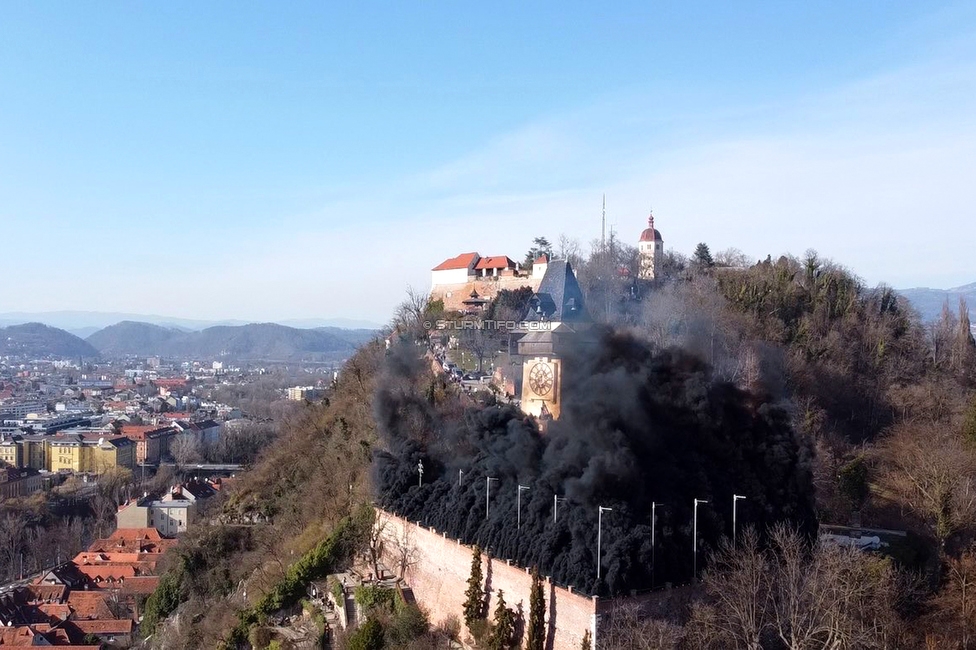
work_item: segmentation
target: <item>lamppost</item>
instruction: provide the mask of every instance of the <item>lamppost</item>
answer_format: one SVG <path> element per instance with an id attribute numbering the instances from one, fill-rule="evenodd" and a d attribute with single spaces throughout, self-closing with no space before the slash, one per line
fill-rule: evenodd
<path id="1" fill-rule="evenodd" d="M 558 503 L 566 500 L 566 497 L 560 497 L 554 494 L 553 521 L 556 524 L 557 518 Z"/>
<path id="2" fill-rule="evenodd" d="M 418 486 L 422 486 L 422 480 L 424 471 L 422 459 L 419 459 L 417 469 L 419 478 L 418 482 Z"/>
<path id="3" fill-rule="evenodd" d="M 608 507 L 598 506 L 598 538 L 597 561 L 597 579 L 599 582 L 601 575 L 601 560 L 602 538 L 602 515 L 604 511 L 611 513 L 612 509 Z"/>
<path id="4" fill-rule="evenodd" d="M 521 518 L 521 493 L 525 490 L 529 490 L 530 487 L 519 484 L 517 492 L 517 530 L 520 530 Z"/>
<path id="5" fill-rule="evenodd" d="M 661 504 L 652 501 L 651 508 L 651 532 L 652 554 L 652 565 L 651 588 L 653 589 L 655 585 L 656 573 L 656 545 L 655 541 L 656 537 L 656 507 Z"/>
<path id="6" fill-rule="evenodd" d="M 694 557 L 693 564 L 693 579 L 697 580 L 697 556 L 698 552 L 697 541 L 697 520 L 698 506 L 702 504 L 707 504 L 709 501 L 695 498 L 694 503 L 693 530 Z"/>
<path id="7" fill-rule="evenodd" d="M 486 477 L 486 521 L 489 516 L 490 491 L 490 487 L 491 481 L 497 481 L 497 478 L 490 477 Z"/>
<path id="8" fill-rule="evenodd" d="M 733 494 L 732 513 L 732 536 L 733 546 L 734 548 L 736 543 L 737 521 L 737 502 L 740 500 L 745 500 L 747 497 L 740 495 Z"/>

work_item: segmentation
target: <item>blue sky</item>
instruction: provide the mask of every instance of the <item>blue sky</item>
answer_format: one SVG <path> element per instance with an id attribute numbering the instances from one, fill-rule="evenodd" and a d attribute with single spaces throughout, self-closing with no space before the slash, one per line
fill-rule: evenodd
<path id="1" fill-rule="evenodd" d="M 815 248 L 873 283 L 948 287 L 976 281 L 972 260 L 976 110 L 976 6 L 968 3 L 860 2 L 410 3 L 1 3 L 0 12 L 0 235 L 4 257 L 0 312 L 75 309 L 156 313 L 199 319 L 351 317 L 385 321 L 408 287 L 427 288 L 430 267 L 465 250 L 521 257 L 533 237 L 567 235 L 586 243 L 599 234 L 601 195 L 607 193 L 609 219 L 623 240 L 636 240 L 652 205 L 667 247 L 688 253 L 702 240 L 716 251 L 733 246 L 756 258 Z"/>

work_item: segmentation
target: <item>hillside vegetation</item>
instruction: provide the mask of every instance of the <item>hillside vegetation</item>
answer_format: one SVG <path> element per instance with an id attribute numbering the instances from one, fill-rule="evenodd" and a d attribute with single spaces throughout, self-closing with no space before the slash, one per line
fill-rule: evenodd
<path id="1" fill-rule="evenodd" d="M 86 357 L 91 358 L 99 356 L 98 350 L 82 339 L 64 330 L 37 323 L 28 323 L 0 328 L 0 356 L 14 356 L 30 358 L 73 358 Z"/>
<path id="2" fill-rule="evenodd" d="M 94 332 L 87 340 L 105 356 L 137 356 L 158 355 L 182 358 L 220 358 L 286 361 L 290 360 L 323 361 L 348 357 L 358 346 L 375 336 L 375 332 L 370 330 L 346 330 L 337 328 L 300 329 L 271 323 L 210 327 L 200 331 L 188 331 L 140 322 L 125 321 Z"/>

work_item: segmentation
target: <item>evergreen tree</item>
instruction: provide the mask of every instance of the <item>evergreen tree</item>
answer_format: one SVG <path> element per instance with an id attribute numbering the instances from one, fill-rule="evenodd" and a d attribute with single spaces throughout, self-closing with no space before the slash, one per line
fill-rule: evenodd
<path id="1" fill-rule="evenodd" d="M 504 598 L 502 590 L 498 590 L 498 601 L 494 615 L 494 625 L 488 641 L 488 646 L 489 650 L 506 650 L 514 646 L 515 626 L 516 619 L 514 611 L 507 607 Z"/>
<path id="2" fill-rule="evenodd" d="M 592 650 L 592 641 L 591 632 L 588 630 L 586 630 L 581 643 L 581 650 Z"/>
<path id="3" fill-rule="evenodd" d="M 964 377 L 970 374 L 973 370 L 974 360 L 976 360 L 976 344 L 974 340 L 967 302 L 963 297 L 959 299 L 959 314 L 953 354 L 957 370 L 962 373 Z"/>
<path id="4" fill-rule="evenodd" d="M 536 568 L 533 572 L 529 606 L 529 618 L 527 632 L 527 641 L 526 650 L 543 650 L 545 643 L 545 604 L 542 580 Z"/>
<path id="5" fill-rule="evenodd" d="M 524 268 L 531 269 L 535 260 L 544 253 L 551 259 L 552 257 L 552 244 L 544 237 L 538 237 L 533 240 L 533 245 L 527 253 L 523 265 Z"/>
<path id="6" fill-rule="evenodd" d="M 693 255 L 693 261 L 698 268 L 709 268 L 714 266 L 714 261 L 709 248 L 706 243 L 699 243 L 696 248 Z"/>
<path id="7" fill-rule="evenodd" d="M 470 576 L 467 582 L 468 587 L 465 593 L 464 614 L 465 623 L 470 627 L 474 621 L 485 618 L 484 605 L 485 599 L 481 558 L 481 550 L 479 546 L 474 546 Z"/>

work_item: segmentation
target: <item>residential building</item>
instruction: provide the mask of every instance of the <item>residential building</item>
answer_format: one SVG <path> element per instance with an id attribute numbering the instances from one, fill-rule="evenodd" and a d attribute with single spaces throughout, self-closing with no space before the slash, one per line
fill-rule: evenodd
<path id="1" fill-rule="evenodd" d="M 155 528 L 163 536 L 174 537 L 185 532 L 196 519 L 198 501 L 212 497 L 217 491 L 205 481 L 192 481 L 185 484 L 175 486 L 160 498 L 146 496 L 140 499 L 134 499 L 120 507 L 117 513 L 117 525 L 119 529 L 146 528 Z"/>
<path id="2" fill-rule="evenodd" d="M 177 433 L 172 427 L 162 427 L 151 425 L 123 425 L 122 434 L 134 442 L 136 447 L 135 452 L 135 459 L 137 464 L 155 464 L 159 463 L 162 455 L 164 439 Z"/>
<path id="3" fill-rule="evenodd" d="M 0 468 L 0 499 L 7 499 L 28 496 L 44 489 L 45 477 L 36 470 L 24 469 L 9 468 Z"/>
<path id="4" fill-rule="evenodd" d="M 24 467 L 24 447 L 20 436 L 2 436 L 0 439 L 0 460 L 9 467 L 16 468 L 20 468 Z"/>
<path id="5" fill-rule="evenodd" d="M 135 468 L 135 445 L 132 440 L 124 436 L 100 437 L 96 439 L 85 437 L 79 434 L 62 436 L 52 436 L 48 441 L 48 470 L 52 472 L 70 471 L 76 473 L 89 473 L 100 474 L 114 467 L 126 467 L 131 469 Z"/>

